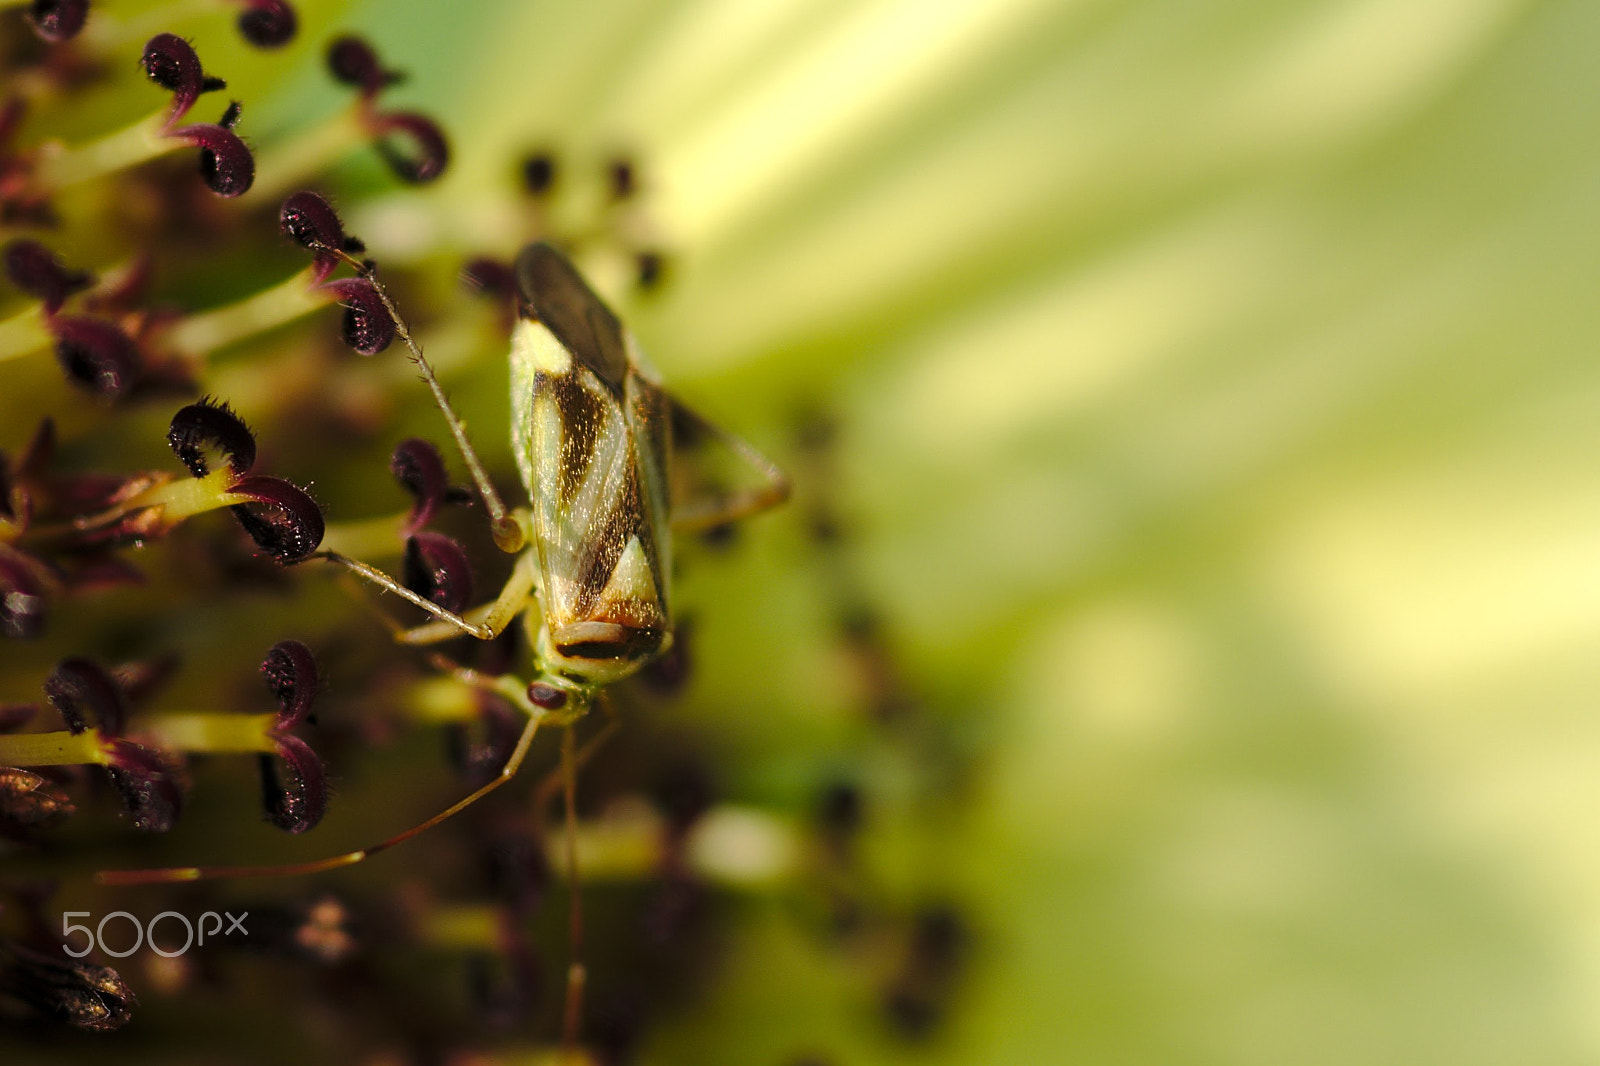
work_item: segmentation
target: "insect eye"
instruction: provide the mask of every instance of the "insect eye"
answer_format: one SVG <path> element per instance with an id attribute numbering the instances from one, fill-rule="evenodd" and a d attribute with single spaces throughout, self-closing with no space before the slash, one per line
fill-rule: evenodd
<path id="1" fill-rule="evenodd" d="M 558 710 L 567 703 L 568 697 L 567 691 L 545 682 L 535 681 L 528 686 L 527 694 L 530 702 L 546 710 Z"/>

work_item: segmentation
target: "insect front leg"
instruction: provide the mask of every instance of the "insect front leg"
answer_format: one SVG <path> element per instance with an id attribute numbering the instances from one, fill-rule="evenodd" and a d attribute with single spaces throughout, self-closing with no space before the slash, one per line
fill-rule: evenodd
<path id="1" fill-rule="evenodd" d="M 464 634 L 484 639 L 493 639 L 503 632 L 507 625 L 527 608 L 536 588 L 537 560 L 532 550 L 525 550 L 518 558 L 511 574 L 495 600 L 468 611 L 464 617 L 444 617 L 450 612 L 437 612 L 439 620 L 399 632 L 395 637 L 401 644 L 424 645 L 456 638 Z"/>

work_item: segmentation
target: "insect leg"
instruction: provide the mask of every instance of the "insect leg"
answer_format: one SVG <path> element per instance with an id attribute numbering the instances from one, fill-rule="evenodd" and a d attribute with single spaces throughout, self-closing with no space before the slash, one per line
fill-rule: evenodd
<path id="1" fill-rule="evenodd" d="M 543 716 L 543 712 L 531 714 L 515 748 L 497 777 L 438 814 L 396 835 L 362 849 L 318 860 L 280 865 L 189 867 L 137 870 L 101 871 L 95 875 L 96 882 L 103 885 L 129 885 L 196 881 L 224 878 L 246 878 L 302 875 L 352 865 L 405 841 L 450 818 L 501 786 L 515 776 L 525 758 Z"/>
<path id="2" fill-rule="evenodd" d="M 380 279 L 373 264 L 359 260 L 342 249 L 328 248 L 324 248 L 354 268 L 373 285 L 383 305 L 443 415 L 491 520 L 491 529 L 497 546 L 509 554 L 520 550 L 524 542 L 522 528 L 509 513 L 488 476 L 481 461 L 467 436 L 465 424 L 452 407 L 431 365 L 425 357 Z"/>
<path id="3" fill-rule="evenodd" d="M 536 560 L 529 550 L 519 557 L 511 574 L 494 601 L 467 612 L 464 621 L 487 629 L 491 637 L 498 636 L 513 619 L 526 609 L 536 583 Z M 462 629 L 452 620 L 441 617 L 440 620 L 397 633 L 396 638 L 400 643 L 419 645 L 441 642 L 462 635 Z"/>
<path id="4" fill-rule="evenodd" d="M 674 422 L 696 433 L 709 435 L 719 440 L 762 476 L 765 484 L 720 495 L 711 499 L 674 507 L 671 519 L 672 531 L 685 533 L 698 532 L 762 512 L 780 504 L 788 498 L 791 490 L 790 481 L 780 468 L 745 441 L 695 412 L 675 398 L 670 397 Z"/>
<path id="5" fill-rule="evenodd" d="M 601 694 L 595 700 L 607 714 L 608 722 L 578 750 L 575 759 L 575 772 L 581 771 L 604 745 L 620 731 L 621 722 L 612 707 L 610 699 Z M 564 767 L 559 766 L 544 777 L 535 790 L 532 808 L 540 818 L 556 793 L 564 784 Z"/>
<path id="6" fill-rule="evenodd" d="M 569 895 L 569 962 L 564 1007 L 562 1044 L 569 1054 L 576 1050 L 581 1026 L 582 1004 L 587 975 L 582 960 L 582 931 L 581 890 L 578 863 L 576 801 L 577 760 L 574 725 L 568 725 L 563 736 L 561 770 L 564 797 L 567 880 Z"/>
<path id="7" fill-rule="evenodd" d="M 339 564 L 352 573 L 434 615 L 439 621 L 413 630 L 403 631 L 396 637 L 403 643 L 426 644 L 462 635 L 469 635 L 482 640 L 493 640 L 522 609 L 533 589 L 533 562 L 529 553 L 520 559 L 507 583 L 495 601 L 470 613 L 483 612 L 481 620 L 476 622 L 440 606 L 410 590 L 386 573 L 370 565 L 335 552 L 319 552 L 311 556 Z"/>

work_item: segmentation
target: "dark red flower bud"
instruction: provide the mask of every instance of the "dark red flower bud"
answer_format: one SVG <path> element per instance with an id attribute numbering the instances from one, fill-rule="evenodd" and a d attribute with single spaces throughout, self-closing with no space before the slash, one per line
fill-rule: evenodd
<path id="1" fill-rule="evenodd" d="M 409 590 L 448 610 L 458 613 L 471 603 L 473 582 L 466 553 L 456 541 L 442 534 L 421 530 L 407 538 L 402 581 Z"/>
<path id="2" fill-rule="evenodd" d="M 307 719 L 319 685 L 315 660 L 309 648 L 300 641 L 288 639 L 279 642 L 270 649 L 260 668 L 267 685 L 278 701 L 280 710 L 273 728 L 280 731 L 290 729 Z"/>
<path id="3" fill-rule="evenodd" d="M 107 771 L 122 798 L 125 810 L 137 829 L 149 832 L 165 832 L 171 829 L 182 808 L 183 796 L 177 780 L 177 770 L 166 758 L 154 750 L 124 739 L 118 739 L 112 742 Z"/>
<path id="4" fill-rule="evenodd" d="M 445 173 L 449 160 L 448 144 L 441 129 L 433 120 L 419 113 L 407 111 L 380 113 L 372 118 L 371 131 L 375 139 L 375 147 L 394 173 L 409 184 L 427 184 Z M 409 150 L 402 149 L 396 141 L 409 141 Z"/>
<path id="5" fill-rule="evenodd" d="M 284 46 L 293 39 L 297 31 L 297 18 L 294 9 L 282 0 L 246 0 L 247 8 L 237 19 L 238 29 L 247 42 L 261 48 L 276 48 Z"/>
<path id="6" fill-rule="evenodd" d="M 171 135 L 201 149 L 199 170 L 208 187 L 219 196 L 230 198 L 244 194 L 253 184 L 255 172 L 254 158 L 249 148 L 229 127 L 238 121 L 239 105 L 235 101 L 224 113 L 221 124 L 184 126 L 172 130 Z"/>
<path id="7" fill-rule="evenodd" d="M 450 490 L 447 472 L 440 454 L 430 442 L 416 438 L 410 438 L 397 445 L 391 457 L 390 470 L 403 487 L 414 496 L 414 503 L 404 529 L 409 535 L 426 526 L 446 498 Z"/>
<path id="8" fill-rule="evenodd" d="M 396 336 L 396 323 L 385 306 L 374 284 L 366 278 L 350 278 L 329 282 L 326 287 L 336 294 L 345 308 L 341 329 L 344 342 L 362 355 L 374 355 L 386 349 Z"/>
<path id="9" fill-rule="evenodd" d="M 53 43 L 64 41 L 77 35 L 85 23 L 89 9 L 88 0 L 32 0 L 26 17 L 37 33 L 43 40 Z"/>
<path id="10" fill-rule="evenodd" d="M 384 69 L 374 49 L 361 38 L 352 35 L 338 38 L 331 43 L 328 49 L 326 60 L 329 71 L 338 82 L 360 88 L 364 96 L 370 99 L 387 86 L 403 80 L 403 73 Z"/>
<path id="11" fill-rule="evenodd" d="M 309 746 L 294 735 L 282 735 L 277 738 L 278 746 L 276 756 L 263 753 L 259 760 L 263 791 L 263 803 L 268 819 L 281 829 L 294 834 L 303 833 L 318 824 L 326 812 L 328 795 L 325 774 L 322 763 Z M 277 765 L 280 758 L 288 771 L 284 778 L 280 778 Z"/>
<path id="12" fill-rule="evenodd" d="M 93 282 L 93 276 L 87 272 L 71 270 L 65 267 L 57 256 L 38 242 L 26 239 L 17 239 L 8 243 L 4 250 L 4 268 L 6 275 L 15 287 L 41 300 L 47 314 L 54 314 L 69 295 L 86 288 Z"/>
<path id="13" fill-rule="evenodd" d="M 132 990 L 115 970 L 68 957 L 61 953 L 36 951 L 8 941 L 0 940 L 0 992 L 26 1004 L 38 1013 L 88 1031 L 106 1032 L 118 1029 L 128 1021 L 137 1000 Z"/>
<path id="14" fill-rule="evenodd" d="M 174 453 L 194 477 L 203 478 L 210 472 L 204 448 L 210 448 L 220 452 L 232 472 L 239 477 L 245 475 L 255 463 L 256 443 L 253 435 L 243 421 L 224 403 L 213 401 L 208 398 L 178 410 L 170 423 L 167 440 Z"/>
<path id="15" fill-rule="evenodd" d="M 316 550 L 324 534 L 324 521 L 320 508 L 307 493 L 286 481 L 266 475 L 249 475 L 229 487 L 230 493 L 249 497 L 254 503 L 236 505 L 231 508 L 237 520 L 262 551 L 282 564 L 303 560 Z"/>
<path id="16" fill-rule="evenodd" d="M 226 83 L 219 79 L 205 75 L 198 57 L 189 43 L 174 34 L 164 33 L 152 37 L 147 43 L 140 61 L 152 81 L 173 94 L 173 104 L 167 120 L 169 127 L 186 113 L 202 93 L 226 88 Z"/>
<path id="17" fill-rule="evenodd" d="M 120 397 L 133 383 L 140 369 L 139 353 L 135 344 L 121 328 L 108 320 L 85 317 L 62 317 L 52 320 L 50 327 L 56 338 L 55 354 L 70 381 L 103 398 L 112 399 Z"/>
<path id="18" fill-rule="evenodd" d="M 98 726 L 103 737 L 121 736 L 126 719 L 123 695 L 109 674 L 95 662 L 81 657 L 70 657 L 59 662 L 43 685 L 47 700 L 60 713 L 68 728 L 74 734 L 82 734 L 92 723 Z"/>

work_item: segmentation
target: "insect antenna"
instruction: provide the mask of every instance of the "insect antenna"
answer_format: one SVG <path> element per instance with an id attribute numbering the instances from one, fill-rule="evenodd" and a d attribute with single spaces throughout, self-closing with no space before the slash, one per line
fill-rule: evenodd
<path id="1" fill-rule="evenodd" d="M 337 258 L 353 268 L 363 278 L 372 284 L 385 310 L 395 325 L 396 330 L 445 419 L 490 518 L 492 535 L 497 546 L 508 554 L 517 552 L 523 546 L 524 539 L 521 528 L 511 516 L 488 476 L 481 461 L 467 435 L 465 424 L 454 410 L 434 371 L 378 275 L 375 261 L 358 259 L 346 250 L 313 241 L 313 247 Z"/>

